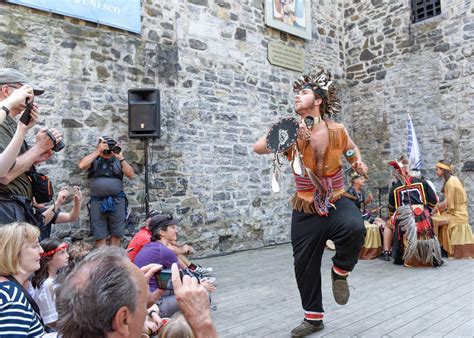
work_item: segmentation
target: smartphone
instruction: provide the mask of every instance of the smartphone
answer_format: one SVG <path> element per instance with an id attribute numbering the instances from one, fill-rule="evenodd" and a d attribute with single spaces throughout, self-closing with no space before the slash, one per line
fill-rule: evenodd
<path id="1" fill-rule="evenodd" d="M 155 274 L 155 277 L 157 285 L 159 289 L 169 290 L 173 290 L 173 287 L 171 278 L 171 269 L 162 269 L 162 270 Z M 182 271 L 179 271 L 181 280 L 183 279 L 183 275 Z"/>
<path id="2" fill-rule="evenodd" d="M 33 99 L 32 97 L 30 102 L 29 103 L 27 98 L 26 104 L 27 104 L 25 109 L 20 118 L 20 120 L 23 124 L 28 125 L 30 122 L 31 118 L 30 114 L 33 107 Z"/>

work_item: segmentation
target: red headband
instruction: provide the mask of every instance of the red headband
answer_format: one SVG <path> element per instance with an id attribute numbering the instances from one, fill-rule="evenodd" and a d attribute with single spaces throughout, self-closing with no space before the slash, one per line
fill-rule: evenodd
<path id="1" fill-rule="evenodd" d="M 44 252 L 40 254 L 41 257 L 45 257 L 52 256 L 56 253 L 60 251 L 68 248 L 68 244 L 67 243 L 63 243 L 60 245 L 55 249 L 51 250 L 47 252 Z"/>

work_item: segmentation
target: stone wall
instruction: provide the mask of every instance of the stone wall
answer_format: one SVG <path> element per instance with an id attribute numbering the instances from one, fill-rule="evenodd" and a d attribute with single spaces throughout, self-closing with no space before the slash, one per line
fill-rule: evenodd
<path id="1" fill-rule="evenodd" d="M 411 115 L 420 146 L 423 161 L 422 172 L 440 188 L 443 182 L 435 177 L 433 168 L 437 160 L 444 158 L 453 162 L 465 184 L 470 204 L 471 225 L 474 219 L 474 197 L 472 164 L 474 160 L 474 143 L 472 139 L 473 123 L 472 114 L 474 106 L 474 48 L 474 8 L 472 2 L 467 0 L 441 0 L 441 15 L 415 24 L 411 23 L 410 1 L 355 0 L 344 2 L 344 25 L 345 37 L 344 44 L 346 87 L 345 106 L 350 107 L 351 125 L 354 139 L 361 148 L 371 168 L 371 180 L 369 184 L 372 188 L 384 186 L 389 176 L 386 163 L 406 152 L 407 142 L 407 112 Z"/>
<path id="2" fill-rule="evenodd" d="M 443 157 L 452 159 L 459 168 L 472 160 L 473 141 L 469 140 L 473 122 L 468 117 L 473 106 L 472 65 L 472 6 L 469 1 L 442 1 L 443 15 L 420 24 L 410 24 L 409 2 L 320 0 L 312 2 L 313 41 L 306 41 L 264 26 L 264 0 L 175 0 L 169 1 L 143 0 L 142 5 L 142 36 L 70 18 L 4 3 L 0 3 L 0 67 L 12 66 L 21 70 L 46 88 L 47 92 L 37 99 L 42 111 L 41 125 L 58 127 L 64 132 L 67 148 L 39 168 L 54 177 L 56 187 L 66 184 L 83 186 L 88 200 L 87 177 L 77 167 L 78 160 L 93 151 L 99 135 L 109 135 L 119 140 L 136 172 L 136 177 L 125 185 L 131 209 L 142 220 L 133 219 L 131 230 L 143 221 L 144 182 L 144 151 L 142 141 L 127 139 L 127 92 L 129 88 L 151 87 L 161 90 L 161 137 L 150 144 L 150 189 L 151 207 L 182 216 L 181 233 L 203 254 L 225 252 L 289 241 L 290 215 L 288 200 L 294 189 L 291 181 L 287 176 L 280 194 L 272 193 L 270 187 L 270 156 L 257 156 L 252 153 L 252 144 L 279 118 L 293 116 L 291 83 L 300 75 L 296 72 L 270 65 L 267 60 L 267 43 L 274 41 L 305 50 L 305 72 L 320 64 L 332 71 L 341 87 L 341 95 L 344 104 L 342 117 L 371 167 L 371 188 L 386 185 L 389 175 L 384 163 L 401 153 L 406 147 L 406 111 L 412 115 L 423 153 L 425 168 L 431 168 L 435 160 Z M 57 226 L 56 235 L 77 240 L 89 240 L 87 209 L 84 205 L 79 223 Z M 461 172 L 472 199 L 472 173 Z"/>
<path id="3" fill-rule="evenodd" d="M 118 139 L 124 148 L 126 157 L 133 165 L 137 175 L 125 185 L 132 211 L 143 217 L 144 177 L 144 158 L 143 143 L 127 138 L 127 92 L 128 88 L 151 87 L 161 89 L 161 137 L 150 145 L 150 206 L 182 216 L 181 233 L 204 253 L 228 251 L 289 241 L 289 213 L 288 200 L 293 190 L 290 179 L 285 180 L 282 193 L 274 194 L 270 192 L 269 156 L 259 157 L 252 154 L 252 145 L 270 126 L 281 118 L 293 115 L 291 85 L 299 73 L 270 65 L 267 60 L 267 44 L 273 40 L 305 51 L 307 71 L 315 64 L 330 68 L 340 80 L 343 76 L 341 6 L 325 0 L 313 7 L 313 41 L 308 42 L 264 26 L 264 1 L 195 0 L 162 2 L 149 0 L 142 3 L 142 36 L 136 35 L 74 19 L 8 4 L 0 4 L 0 67 L 11 66 L 21 69 L 36 81 L 40 80 L 48 92 L 37 99 L 42 109 L 42 124 L 59 128 L 64 131 L 67 148 L 40 168 L 54 177 L 56 185 L 66 184 L 83 186 L 88 200 L 87 177 L 77 167 L 78 160 L 93 151 L 99 135 L 109 135 Z M 84 206 L 78 224 L 57 226 L 56 235 L 70 237 L 75 241 L 89 237 L 87 211 Z"/>

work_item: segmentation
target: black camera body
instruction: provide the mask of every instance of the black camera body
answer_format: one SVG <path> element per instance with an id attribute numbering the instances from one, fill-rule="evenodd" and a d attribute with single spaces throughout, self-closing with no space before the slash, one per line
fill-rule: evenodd
<path id="1" fill-rule="evenodd" d="M 58 152 L 65 148 L 65 144 L 62 140 L 58 142 L 56 142 L 56 140 L 54 136 L 49 129 L 47 130 L 46 131 L 47 134 L 53 142 L 54 145 L 52 149 L 51 150 L 55 151 L 53 152 Z"/>
<path id="2" fill-rule="evenodd" d="M 26 125 L 30 124 L 31 118 L 30 114 L 33 107 L 34 98 L 33 100 L 33 97 L 29 103 L 27 97 L 25 104 L 26 102 L 26 107 L 20 118 L 20 122 L 21 122 Z"/>
<path id="3" fill-rule="evenodd" d="M 113 139 L 109 137 L 102 137 L 102 140 L 106 141 L 107 145 L 108 145 L 108 149 L 106 149 L 102 152 L 107 155 L 112 153 L 119 154 L 121 151 L 121 147 L 117 145 L 117 142 Z"/>

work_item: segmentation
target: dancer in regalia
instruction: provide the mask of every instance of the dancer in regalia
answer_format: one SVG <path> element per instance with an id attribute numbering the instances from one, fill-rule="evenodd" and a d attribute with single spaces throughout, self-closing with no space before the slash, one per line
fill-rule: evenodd
<path id="1" fill-rule="evenodd" d="M 321 260 L 327 240 L 332 239 L 336 249 L 331 270 L 332 285 L 335 301 L 342 305 L 348 302 L 350 293 L 347 279 L 357 262 L 360 250 L 364 243 L 365 229 L 361 214 L 355 205 L 345 194 L 341 158 L 344 154 L 356 172 L 366 175 L 367 167 L 362 161 L 359 149 L 350 138 L 344 125 L 331 121 L 331 116 L 339 112 L 340 106 L 336 96 L 336 89 L 329 72 L 322 71 L 302 76 L 292 87 L 297 94 L 295 98 L 295 110 L 299 117 L 298 139 L 284 153 L 287 157 L 293 172 L 296 184 L 296 193 L 292 201 L 291 239 L 293 248 L 295 274 L 304 312 L 304 320 L 291 331 L 292 337 L 302 337 L 323 329 L 323 309 L 321 287 Z M 274 151 L 270 145 L 271 138 L 267 138 L 270 134 L 258 139 L 253 150 L 258 154 L 268 154 Z M 288 132 L 281 130 L 277 133 L 283 143 L 288 137 Z"/>
<path id="2" fill-rule="evenodd" d="M 419 266 L 431 266 L 436 267 L 443 264 L 440 245 L 435 235 L 430 213 L 437 203 L 437 197 L 435 192 L 427 182 L 423 179 L 409 176 L 408 171 L 409 164 L 405 169 L 402 163 L 393 161 L 388 164 L 394 167 L 399 179 L 389 192 L 388 205 L 389 214 L 395 227 L 392 250 L 392 257 L 394 257 L 394 264 L 400 265 L 403 264 L 408 267 Z"/>

